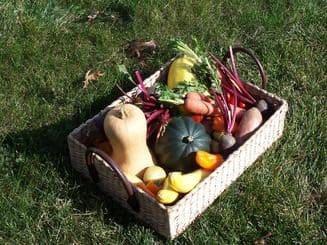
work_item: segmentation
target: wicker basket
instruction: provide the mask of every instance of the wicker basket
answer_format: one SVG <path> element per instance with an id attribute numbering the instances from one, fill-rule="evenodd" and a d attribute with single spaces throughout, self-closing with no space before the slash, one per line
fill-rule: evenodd
<path id="1" fill-rule="evenodd" d="M 254 85 L 247 84 L 248 89 L 255 98 L 264 98 L 269 104 L 273 105 L 273 112 L 260 128 L 226 159 L 222 165 L 213 172 L 180 200 L 172 206 L 166 206 L 158 202 L 140 189 L 135 187 L 127 181 L 125 177 L 114 162 L 102 151 L 93 147 L 95 139 L 103 139 L 104 135 L 101 124 L 105 113 L 115 106 L 128 101 L 128 97 L 123 95 L 99 113 L 71 132 L 68 137 L 68 142 L 70 153 L 71 163 L 74 169 L 81 173 L 84 176 L 93 180 L 103 192 L 109 195 L 137 217 L 165 237 L 173 239 L 179 235 L 235 180 L 263 153 L 282 135 L 285 117 L 288 107 L 286 101 Z M 164 81 L 167 75 L 167 69 L 172 60 L 144 81 L 147 87 L 151 87 L 155 82 Z M 128 93 L 130 95 L 141 93 L 139 89 L 135 88 Z M 264 71 L 260 69 L 263 80 L 265 82 Z M 249 56 L 253 57 L 253 53 Z"/>

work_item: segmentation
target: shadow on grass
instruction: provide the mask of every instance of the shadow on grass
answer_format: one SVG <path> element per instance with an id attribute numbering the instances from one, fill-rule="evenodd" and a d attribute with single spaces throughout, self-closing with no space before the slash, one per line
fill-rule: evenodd
<path id="1" fill-rule="evenodd" d="M 109 96 L 100 98 L 90 105 L 85 107 L 88 109 L 80 108 L 77 110 L 85 113 L 77 113 L 72 117 L 61 120 L 53 124 L 44 126 L 37 129 L 19 131 L 8 134 L 1 144 L 14 154 L 17 152 L 32 156 L 36 156 L 40 163 L 45 162 L 49 162 L 53 163 L 52 168 L 59 173 L 60 177 L 72 187 L 78 185 L 78 188 L 68 191 L 64 198 L 71 199 L 74 209 L 80 210 L 80 213 L 87 212 L 97 212 L 98 207 L 94 203 L 99 200 L 104 202 L 104 206 L 101 206 L 101 213 L 104 213 L 104 223 L 108 224 L 111 218 L 116 222 L 124 227 L 124 232 L 128 233 L 129 227 L 136 224 L 144 225 L 132 215 L 129 215 L 119 204 L 104 194 L 91 182 L 84 178 L 71 167 L 70 163 L 69 152 L 67 142 L 67 137 L 70 132 L 88 119 L 92 117 L 117 97 L 120 93 L 117 89 L 113 89 Z"/>

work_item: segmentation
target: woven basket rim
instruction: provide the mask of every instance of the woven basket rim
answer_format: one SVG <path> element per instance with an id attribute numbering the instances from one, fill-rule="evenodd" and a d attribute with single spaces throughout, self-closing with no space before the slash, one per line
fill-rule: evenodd
<path id="1" fill-rule="evenodd" d="M 138 201 L 144 208 L 141 213 L 136 212 L 127 205 L 127 201 L 124 196 L 125 190 L 115 187 L 114 192 L 106 192 L 106 194 L 111 193 L 113 199 L 117 198 L 118 202 L 141 220 L 149 224 L 158 232 L 166 237 L 172 239 L 178 236 L 189 225 L 234 181 L 254 162 L 256 158 L 264 153 L 274 141 L 268 144 L 261 144 L 259 152 L 246 156 L 256 156 L 251 160 L 247 159 L 240 164 L 239 157 L 261 139 L 270 139 L 270 137 L 261 137 L 267 132 L 274 132 L 276 137 L 271 137 L 275 140 L 282 135 L 281 130 L 276 130 L 270 131 L 270 127 L 278 125 L 278 129 L 283 129 L 285 118 L 285 114 L 288 109 L 287 101 L 276 95 L 267 91 L 252 83 L 246 83 L 246 86 L 253 95 L 259 99 L 266 99 L 268 103 L 271 103 L 273 109 L 271 114 L 249 138 L 226 158 L 223 164 L 202 181 L 190 192 L 186 194 L 179 200 L 172 205 L 164 205 L 148 194 L 140 188 L 133 188 L 137 197 Z M 67 139 L 72 163 L 74 168 L 88 178 L 92 178 L 91 177 L 83 155 L 96 137 L 102 137 L 103 132 L 98 135 L 99 118 L 101 121 L 104 115 L 117 104 L 129 102 L 128 96 L 122 95 L 114 100 L 92 117 L 83 122 L 68 134 Z M 176 57 L 174 57 L 150 76 L 143 81 L 147 87 L 152 86 L 159 81 L 163 82 L 167 69 L 170 64 Z M 111 177 L 106 179 L 116 183 L 118 178 L 117 174 L 104 160 L 100 155 L 94 154 L 96 167 L 101 169 L 100 176 L 105 177 L 105 173 L 101 174 L 101 171 L 109 170 Z M 221 180 L 223 184 L 218 186 L 210 197 L 205 195 L 204 190 L 208 190 L 208 186 L 216 185 L 217 180 Z M 184 210 L 187 209 L 196 202 L 192 212 L 182 222 L 179 217 L 184 217 Z M 141 93 L 141 88 L 135 87 L 126 93 L 129 95 Z M 155 215 L 156 219 L 153 220 L 143 216 L 145 211 Z M 162 223 L 157 226 L 159 216 Z M 227 180 L 221 177 L 227 173 Z M 197 200 L 206 200 L 204 201 L 195 201 Z"/>
<path id="2" fill-rule="evenodd" d="M 277 108 L 269 118 L 259 127 L 257 131 L 253 133 L 246 141 L 227 157 L 222 165 L 211 173 L 209 176 L 202 181 L 190 192 L 186 194 L 182 198 L 172 205 L 164 205 L 160 203 L 154 198 L 149 196 L 146 192 L 139 188 L 136 188 L 136 191 L 143 195 L 147 196 L 150 200 L 158 202 L 160 208 L 167 210 L 168 212 L 172 212 L 180 206 L 182 206 L 186 199 L 194 193 L 197 192 L 201 185 L 205 185 L 214 176 L 216 172 L 222 171 L 225 165 L 231 162 L 234 154 L 238 154 L 245 146 L 245 145 L 251 138 L 255 137 L 258 131 L 262 130 L 263 125 L 270 121 L 274 120 L 273 116 L 280 111 L 287 110 L 288 106 L 287 101 L 261 88 L 256 85 L 247 82 L 247 86 L 254 88 L 259 91 L 266 96 L 271 98 L 278 102 L 279 104 Z M 121 96 L 108 105 L 102 110 L 91 118 L 87 120 L 78 127 L 73 130 L 68 136 L 68 140 L 72 141 L 83 149 L 87 150 L 87 147 L 77 139 L 73 136 L 78 132 L 84 127 L 85 127 L 95 119 L 95 118 L 109 110 L 116 104 L 118 100 L 124 98 L 125 101 L 127 96 L 123 95 L 125 96 Z M 98 160 L 99 160 L 107 167 L 111 169 L 100 156 L 97 156 Z M 135 86 L 129 93 L 137 92 L 141 92 L 139 88 L 138 90 Z M 143 81 L 146 83 L 154 74 Z M 156 71 L 159 72 L 160 70 Z"/>
<path id="3" fill-rule="evenodd" d="M 281 104 L 278 108 L 250 137 L 241 145 L 234 151 L 230 154 L 228 156 L 220 166 L 213 171 L 202 181 L 193 189 L 188 193 L 181 199 L 178 202 L 171 206 L 167 206 L 168 213 L 169 212 L 173 212 L 176 207 L 179 206 L 183 206 L 183 203 L 187 201 L 186 199 L 190 196 L 192 195 L 200 189 L 201 189 L 201 186 L 207 184 L 205 183 L 209 183 L 211 178 L 215 178 L 215 174 L 221 171 L 223 171 L 226 165 L 231 163 L 234 160 L 233 157 L 241 152 L 242 152 L 243 147 L 244 149 L 248 143 L 260 133 L 260 131 L 265 130 L 263 126 L 268 123 L 274 120 L 274 115 L 282 111 L 287 111 L 288 105 L 286 101 L 282 99 L 280 99 Z"/>

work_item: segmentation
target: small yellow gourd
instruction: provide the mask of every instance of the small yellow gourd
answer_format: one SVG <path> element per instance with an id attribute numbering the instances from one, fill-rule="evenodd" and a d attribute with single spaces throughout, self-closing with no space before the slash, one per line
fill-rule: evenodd
<path id="1" fill-rule="evenodd" d="M 179 193 L 171 188 L 170 188 L 169 184 L 169 180 L 167 176 L 166 179 L 165 179 L 161 190 L 159 190 L 156 196 L 157 200 L 161 203 L 166 204 L 171 204 L 175 202 L 179 197 L 180 196 Z"/>
<path id="2" fill-rule="evenodd" d="M 132 175 L 142 175 L 144 170 L 148 167 L 154 165 L 152 157 L 146 142 L 147 125 L 145 116 L 141 109 L 134 105 L 130 104 L 124 104 L 118 106 L 106 113 L 104 120 L 104 130 L 107 137 L 110 141 L 112 146 L 112 151 L 111 158 L 119 165 L 123 172 Z"/>
<path id="3" fill-rule="evenodd" d="M 172 189 L 180 193 L 187 193 L 194 189 L 196 185 L 200 182 L 210 174 L 210 172 L 203 169 L 198 169 L 186 174 L 182 174 L 181 172 L 171 172 L 168 177 L 169 185 Z"/>
<path id="4" fill-rule="evenodd" d="M 178 83 L 183 82 L 190 82 L 195 79 L 195 77 L 191 70 L 194 65 L 196 62 L 196 60 L 192 58 L 188 57 L 184 55 L 180 57 L 173 61 L 169 68 L 167 86 L 171 89 L 172 89 L 176 87 Z"/>
<path id="5" fill-rule="evenodd" d="M 146 184 L 147 183 L 151 181 L 152 181 L 155 183 L 160 185 L 163 182 L 167 175 L 164 169 L 159 166 L 153 165 L 155 166 L 148 167 L 145 171 L 143 176 L 143 180 Z"/>

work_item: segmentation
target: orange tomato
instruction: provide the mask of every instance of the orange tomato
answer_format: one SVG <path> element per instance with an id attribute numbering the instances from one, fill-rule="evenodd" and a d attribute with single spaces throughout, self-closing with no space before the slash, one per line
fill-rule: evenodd
<path id="1" fill-rule="evenodd" d="M 212 129 L 216 131 L 223 132 L 224 132 L 225 128 L 225 125 L 223 116 L 219 115 L 220 116 L 214 116 L 212 122 Z"/>
<path id="2" fill-rule="evenodd" d="M 234 105 L 235 100 L 233 95 L 228 94 L 227 96 L 228 102 L 229 104 Z"/>
<path id="3" fill-rule="evenodd" d="M 145 192 L 152 197 L 156 198 L 155 197 L 155 194 L 150 191 L 147 186 L 143 183 L 140 183 L 136 184 L 136 186 L 143 190 Z"/>
<path id="4" fill-rule="evenodd" d="M 229 93 L 227 93 L 227 100 L 229 104 L 234 105 L 235 100 L 234 96 Z M 239 98 L 238 101 L 237 105 L 238 107 L 243 109 L 247 108 L 247 107 L 246 103 L 242 102 Z"/>
<path id="5" fill-rule="evenodd" d="M 202 168 L 206 170 L 212 171 L 218 167 L 222 164 L 224 160 L 222 156 L 219 154 L 212 154 L 208 152 L 204 151 L 197 151 L 196 154 L 195 159 L 197 164 Z"/>
<path id="6" fill-rule="evenodd" d="M 240 101 L 238 103 L 238 107 L 242 108 L 243 109 L 247 108 L 247 106 L 244 102 Z"/>
<path id="7" fill-rule="evenodd" d="M 149 191 L 155 195 L 157 194 L 160 189 L 158 185 L 156 185 L 153 181 L 149 181 L 146 185 L 146 187 Z"/>
<path id="8" fill-rule="evenodd" d="M 193 121 L 200 123 L 203 121 L 204 117 L 203 115 L 198 114 L 194 114 L 191 116 Z"/>

